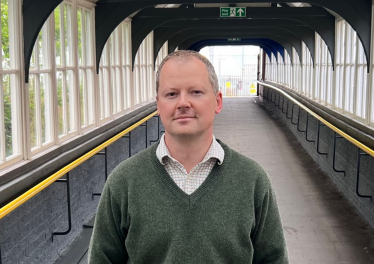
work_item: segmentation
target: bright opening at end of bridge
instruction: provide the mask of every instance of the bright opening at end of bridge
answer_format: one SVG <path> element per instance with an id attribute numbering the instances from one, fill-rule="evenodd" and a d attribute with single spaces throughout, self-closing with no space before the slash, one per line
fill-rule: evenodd
<path id="1" fill-rule="evenodd" d="M 257 82 L 258 78 L 261 78 L 261 69 L 260 48 L 257 46 L 241 46 L 208 46 L 200 50 L 200 53 L 210 60 L 214 67 L 218 78 L 219 88 L 223 95 L 224 96 L 257 96 Z"/>

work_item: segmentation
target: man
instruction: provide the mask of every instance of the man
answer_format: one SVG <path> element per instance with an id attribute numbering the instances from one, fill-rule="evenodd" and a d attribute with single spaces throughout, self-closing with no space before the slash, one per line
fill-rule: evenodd
<path id="1" fill-rule="evenodd" d="M 178 51 L 167 56 L 161 64 L 157 73 L 157 109 L 166 131 L 159 143 L 123 162 L 113 172 L 106 183 L 99 205 L 89 252 L 89 264 L 118 263 L 179 263 L 203 264 L 210 263 L 273 263 L 279 264 L 288 263 L 285 242 L 274 193 L 266 173 L 257 163 L 234 151 L 213 136 L 213 123 L 215 114 L 219 114 L 222 108 L 222 94 L 218 90 L 218 82 L 212 65 L 207 59 L 198 53 L 190 51 Z"/>

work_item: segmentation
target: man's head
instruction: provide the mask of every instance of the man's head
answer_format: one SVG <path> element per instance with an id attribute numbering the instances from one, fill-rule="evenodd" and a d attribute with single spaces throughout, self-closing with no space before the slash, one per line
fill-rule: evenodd
<path id="1" fill-rule="evenodd" d="M 197 52 L 187 51 L 178 51 L 171 54 L 164 59 L 159 68 L 157 74 L 157 105 L 158 111 L 165 129 L 165 134 L 173 137 L 178 140 L 189 139 L 202 136 L 207 136 L 213 133 L 213 123 L 215 115 L 221 111 L 222 105 L 222 94 L 218 90 L 218 81 L 213 67 L 209 61 Z"/>
<path id="2" fill-rule="evenodd" d="M 209 80 L 212 86 L 215 95 L 219 90 L 218 83 L 218 79 L 213 66 L 209 60 L 206 57 L 195 51 L 187 50 L 180 50 L 175 52 L 174 52 L 165 57 L 159 66 L 159 67 L 156 74 L 156 93 L 158 93 L 161 70 L 166 62 L 172 59 L 178 60 L 178 61 L 182 62 L 191 58 L 192 57 L 194 57 L 198 59 L 204 63 L 209 76 Z"/>

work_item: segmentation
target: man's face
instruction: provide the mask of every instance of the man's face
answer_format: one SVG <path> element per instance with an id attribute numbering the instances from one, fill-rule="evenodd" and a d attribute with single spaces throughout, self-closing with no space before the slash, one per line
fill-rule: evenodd
<path id="1" fill-rule="evenodd" d="M 209 80 L 208 73 L 205 64 L 193 56 L 182 61 L 176 59 L 172 59 L 166 62 L 162 69 L 159 81 L 159 87 L 157 97 L 157 109 L 165 129 L 165 133 L 169 134 L 174 137 L 197 137 L 203 135 L 208 135 L 213 133 L 213 123 L 215 115 L 221 112 L 222 104 L 222 95 L 220 91 L 215 95 L 212 86 Z"/>

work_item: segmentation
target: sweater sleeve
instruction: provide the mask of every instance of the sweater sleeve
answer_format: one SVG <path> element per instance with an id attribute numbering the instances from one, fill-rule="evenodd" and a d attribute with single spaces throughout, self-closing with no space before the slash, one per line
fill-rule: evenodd
<path id="1" fill-rule="evenodd" d="M 121 208 L 112 195 L 110 188 L 109 182 L 107 182 L 102 193 L 97 212 L 92 236 L 90 242 L 88 258 L 89 258 L 89 264 L 105 264 L 126 263 L 128 258 L 127 252 L 125 246 L 125 241 L 127 233 L 126 229 L 121 227 L 121 214 L 122 216 Z"/>
<path id="2" fill-rule="evenodd" d="M 254 253 L 253 264 L 288 264 L 288 257 L 282 225 L 274 192 L 269 182 L 269 187 L 265 194 L 261 204 L 256 211 L 256 225 L 252 240 L 254 248 Z"/>

